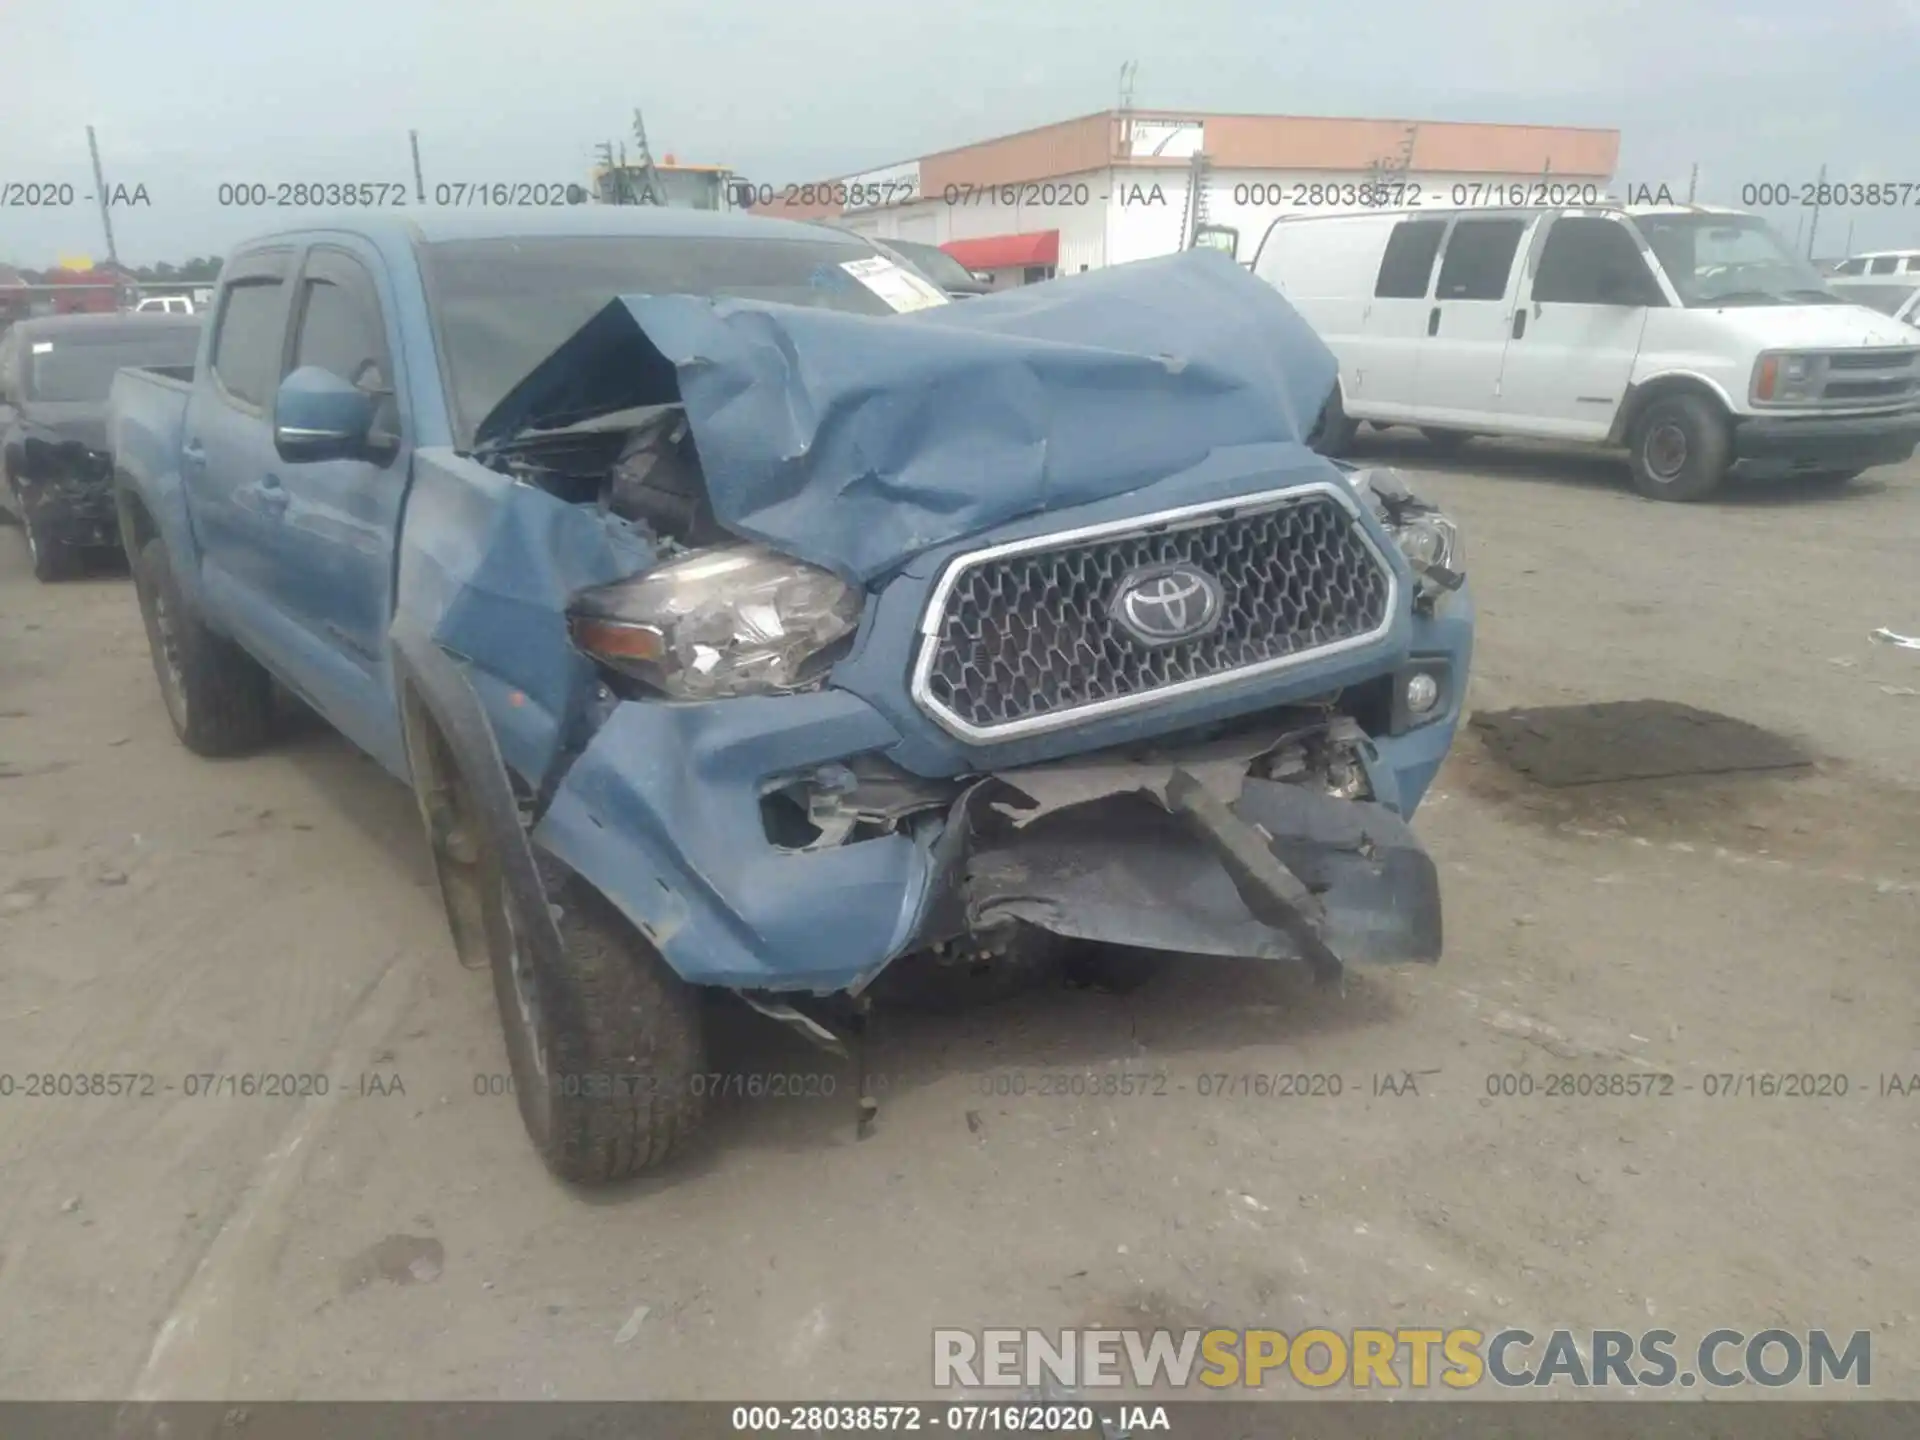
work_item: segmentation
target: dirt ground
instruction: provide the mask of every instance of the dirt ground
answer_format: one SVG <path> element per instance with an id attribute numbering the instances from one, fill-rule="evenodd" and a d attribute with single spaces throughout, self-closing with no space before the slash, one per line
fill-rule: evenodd
<path id="1" fill-rule="evenodd" d="M 656 1178 L 589 1195 L 552 1182 L 525 1141 L 513 1100 L 480 1092 L 507 1068 L 488 983 L 452 956 L 410 796 L 328 733 L 309 727 L 263 757 L 215 765 L 189 756 L 169 732 L 125 578 L 36 585 L 17 534 L 0 533 L 0 1070 L 17 1079 L 0 1106 L 0 1396 L 15 1398 L 907 1397 L 928 1394 L 934 1326 L 1570 1326 L 1872 1329 L 1875 1392 L 1920 1397 L 1919 1099 L 1881 1096 L 1880 1076 L 1920 1073 L 1920 656 L 1867 640 L 1874 626 L 1920 633 L 1920 465 L 1876 472 L 1839 496 L 1761 489 L 1693 508 L 1639 501 L 1609 460 L 1479 445 L 1443 466 L 1390 436 L 1361 443 L 1406 461 L 1463 522 L 1481 616 L 1475 708 L 1663 697 L 1782 731 L 1821 757 L 1810 773 L 1538 791 L 1464 737 L 1418 820 L 1444 874 L 1449 952 L 1434 970 L 1361 974 L 1337 995 L 1253 963 L 1173 962 L 1131 994 L 1055 988 L 957 1017 L 883 1016 L 873 1041 L 883 1105 L 872 1137 L 857 1142 L 847 1071 L 835 1100 L 728 1100 L 693 1151 Z M 749 1072 L 817 1071 L 824 1061 L 766 1020 L 722 1007 L 714 1067 Z M 1846 1098 L 1706 1097 L 1703 1076 L 1765 1071 L 1844 1074 Z M 1340 1095 L 1301 1099 L 1199 1093 L 1206 1074 L 1340 1076 Z M 1044 1077 L 1118 1069 L 1167 1075 L 1166 1093 L 1094 1099 L 1038 1093 Z M 325 1096 L 187 1095 L 188 1075 L 325 1074 Z M 1673 1096 L 1547 1098 L 1547 1075 L 1673 1074 Z M 29 1074 L 153 1075 L 150 1097 L 25 1097 Z M 1490 1096 L 1489 1076 L 1532 1076 L 1534 1095 Z"/>

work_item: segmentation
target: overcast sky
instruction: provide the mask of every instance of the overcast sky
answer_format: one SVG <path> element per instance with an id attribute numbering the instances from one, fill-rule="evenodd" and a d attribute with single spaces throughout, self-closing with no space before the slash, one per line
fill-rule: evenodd
<path id="1" fill-rule="evenodd" d="M 1697 160 L 1702 201 L 1737 204 L 1745 182 L 1847 180 L 1920 181 L 1920 0 L 1483 0 L 1284 5 L 1274 0 L 965 0 L 881 5 L 857 0 L 376 0 L 275 5 L 229 0 L 5 0 L 6 72 L 0 83 L 0 181 L 62 181 L 92 191 L 84 126 L 97 126 L 109 183 L 146 184 L 152 206 L 114 212 L 121 258 L 136 264 L 219 251 L 261 225 L 261 213 L 217 207 L 217 185 L 230 181 L 411 181 L 406 131 L 420 131 L 426 181 L 584 181 L 599 140 L 624 137 L 633 107 L 643 106 L 656 154 L 725 165 L 768 182 L 831 176 L 1112 106 L 1122 61 L 1139 60 L 1135 104 L 1155 108 L 1608 126 L 1623 132 L 1620 180 L 1684 183 Z M 0 258 L 39 267 L 64 254 L 105 255 L 96 211 L 80 203 L 67 210 L 0 209 Z M 1920 246 L 1920 202 L 1901 209 L 1823 214 L 1820 253 L 1838 253 L 1854 220 L 1854 249 Z M 1805 216 L 1788 208 L 1771 215 L 1790 238 Z"/>

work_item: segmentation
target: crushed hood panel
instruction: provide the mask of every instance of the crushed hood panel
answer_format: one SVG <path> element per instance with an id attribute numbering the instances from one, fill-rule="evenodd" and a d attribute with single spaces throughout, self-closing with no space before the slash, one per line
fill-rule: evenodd
<path id="1" fill-rule="evenodd" d="M 616 411 L 680 399 L 690 422 L 716 520 L 726 528 L 865 584 L 928 549 L 1030 515 L 1111 498 L 1195 468 L 1220 451 L 1250 446 L 1248 473 L 1272 472 L 1272 445 L 1299 446 L 1336 378 L 1334 356 L 1277 292 L 1216 252 L 1193 251 L 904 314 L 871 316 L 737 299 L 630 295 L 611 302 L 506 396 L 477 432 L 480 446 Z"/>

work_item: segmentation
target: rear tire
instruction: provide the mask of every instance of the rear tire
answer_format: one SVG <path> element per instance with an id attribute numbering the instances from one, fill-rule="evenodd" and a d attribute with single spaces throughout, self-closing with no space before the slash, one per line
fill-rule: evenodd
<path id="1" fill-rule="evenodd" d="M 1635 489 L 1646 497 L 1662 501 L 1689 502 L 1701 499 L 1718 489 L 1727 475 L 1732 444 L 1728 422 L 1715 405 L 1696 394 L 1678 394 L 1652 400 L 1634 421 L 1629 439 L 1631 473 Z"/>
<path id="2" fill-rule="evenodd" d="M 135 586 L 163 699 L 177 736 L 189 750 L 206 757 L 234 756 L 257 749 L 270 735 L 272 687 L 267 672 L 233 642 L 209 630 L 180 593 L 165 544 L 157 535 L 145 544 L 134 567 Z"/>
<path id="3" fill-rule="evenodd" d="M 1345 454 L 1350 450 L 1358 430 L 1358 422 L 1346 414 L 1339 385 L 1336 382 L 1307 438 L 1308 447 L 1321 455 L 1336 458 Z"/>

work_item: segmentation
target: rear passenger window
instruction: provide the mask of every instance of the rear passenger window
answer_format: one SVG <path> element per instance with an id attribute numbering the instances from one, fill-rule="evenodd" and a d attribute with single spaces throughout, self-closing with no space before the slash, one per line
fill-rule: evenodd
<path id="1" fill-rule="evenodd" d="M 212 351 L 211 367 L 223 387 L 235 398 L 263 409 L 278 377 L 283 325 L 280 280 L 263 279 L 235 282 L 226 292 Z"/>
<path id="2" fill-rule="evenodd" d="M 1514 257 L 1526 222 L 1519 220 L 1467 220 L 1457 222 L 1448 240 L 1435 298 L 1446 300 L 1498 300 L 1504 297 Z"/>
<path id="3" fill-rule="evenodd" d="M 1910 273 L 1920 272 L 1920 256 L 1909 256 L 1905 262 L 1905 270 Z"/>
<path id="4" fill-rule="evenodd" d="M 1868 273 L 1875 275 L 1890 274 L 1895 273 L 1899 262 L 1899 256 L 1886 256 L 1873 259 L 1870 269 Z"/>
<path id="5" fill-rule="evenodd" d="M 1390 234 L 1383 257 L 1375 291 L 1376 298 L 1425 298 L 1433 264 L 1445 230 L 1445 222 L 1437 220 L 1401 221 Z"/>
<path id="6" fill-rule="evenodd" d="M 1617 273 L 1628 286 L 1652 291 L 1654 287 L 1637 245 L 1622 226 L 1610 220 L 1590 217 L 1564 217 L 1551 224 L 1533 283 L 1532 298 L 1537 302 L 1608 304 L 1601 281 L 1609 272 Z"/>
<path id="7" fill-rule="evenodd" d="M 1856 258 L 1844 261 L 1837 269 L 1835 273 L 1839 275 L 1856 276 L 1864 274 L 1867 263 L 1865 259 Z"/>

